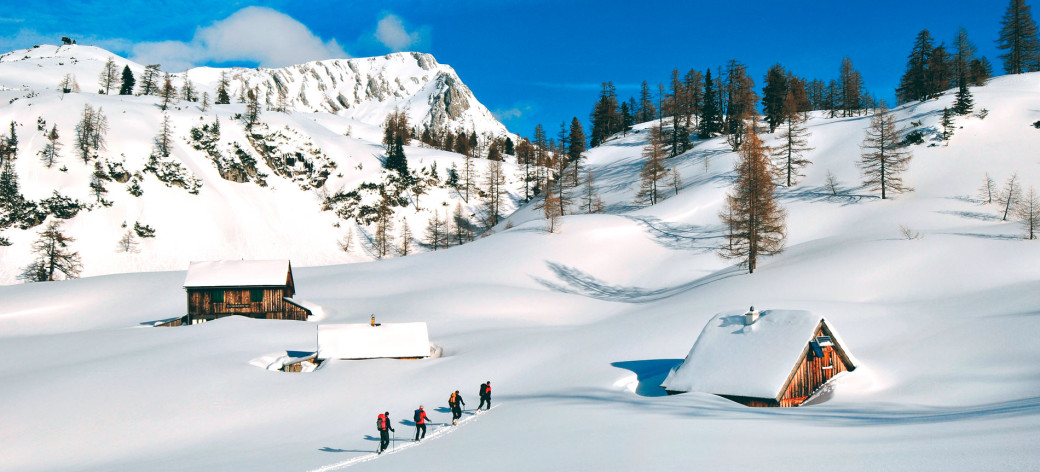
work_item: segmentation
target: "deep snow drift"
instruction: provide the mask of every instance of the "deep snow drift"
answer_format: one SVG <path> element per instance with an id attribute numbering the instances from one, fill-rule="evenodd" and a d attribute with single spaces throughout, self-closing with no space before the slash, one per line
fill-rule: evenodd
<path id="1" fill-rule="evenodd" d="M 536 210 L 525 208 L 511 217 L 514 227 L 457 248 L 371 263 L 294 268 L 298 297 L 323 306 L 327 322 L 365 323 L 373 313 L 383 322 L 428 322 L 431 341 L 443 347 L 443 357 L 423 360 L 331 361 L 312 373 L 270 372 L 249 363 L 258 358 L 314 349 L 316 323 L 233 319 L 180 328 L 149 328 L 149 321 L 182 314 L 184 271 L 115 275 L 64 282 L 0 287 L 0 411 L 0 468 L 15 470 L 404 470 L 426 468 L 453 470 L 804 470 L 817 462 L 841 470 L 1035 470 L 1040 458 L 1034 439 L 1040 436 L 1040 266 L 1040 242 L 1022 240 L 1022 227 L 973 197 L 986 172 L 999 181 L 1015 172 L 1028 184 L 1040 184 L 1036 157 L 1040 133 L 1030 126 L 1040 108 L 1040 74 L 994 79 L 987 87 L 974 88 L 977 109 L 989 109 L 987 118 L 962 117 L 948 146 L 916 146 L 905 182 L 916 190 L 884 201 L 859 187 L 858 146 L 870 117 L 811 120 L 812 163 L 802 184 L 778 193 L 789 214 L 787 252 L 764 260 L 752 276 L 715 254 L 724 235 L 717 215 L 732 177 L 733 156 L 721 138 L 698 143 L 695 149 L 668 162 L 683 173 L 680 193 L 648 209 L 633 204 L 647 124 L 588 153 L 610 214 L 565 216 L 560 233 L 547 234 Z M 754 409 L 699 392 L 665 397 L 657 385 L 689 350 L 705 323 L 717 314 L 739 315 L 748 308 L 810 310 L 832 321 L 861 366 L 839 380 L 822 402 L 794 409 Z M 348 462 L 373 452 L 378 438 L 373 423 L 378 413 L 390 411 L 400 445 L 411 437 L 411 411 L 424 403 L 436 423 L 448 422 L 447 397 L 458 388 L 472 410 L 479 383 L 493 383 L 496 409 L 434 440 L 373 460 Z M 947 97 L 897 109 L 901 123 L 935 127 Z M 836 197 L 823 187 L 828 169 L 842 184 Z M 921 234 L 917 240 L 903 237 L 900 224 Z"/>

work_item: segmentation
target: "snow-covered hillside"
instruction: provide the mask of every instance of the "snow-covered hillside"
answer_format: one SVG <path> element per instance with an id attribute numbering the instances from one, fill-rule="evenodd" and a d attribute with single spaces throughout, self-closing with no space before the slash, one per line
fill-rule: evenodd
<path id="1" fill-rule="evenodd" d="M 299 266 L 371 260 L 371 224 L 356 226 L 355 218 L 330 211 L 326 198 L 356 190 L 365 183 L 382 183 L 383 122 L 393 110 L 404 111 L 414 127 L 477 133 L 482 140 L 509 135 L 505 128 L 481 105 L 449 66 L 439 64 L 428 54 L 398 53 L 376 58 L 320 61 L 279 69 L 229 69 L 231 104 L 203 107 L 202 101 L 175 100 L 164 113 L 159 96 L 118 96 L 119 80 L 110 94 L 99 94 L 98 76 L 110 58 L 119 72 L 127 65 L 140 82 L 146 68 L 93 46 L 41 46 L 0 55 L 0 118 L 6 138 L 12 121 L 19 142 L 15 165 L 21 194 L 34 203 L 59 194 L 93 206 L 65 222 L 65 232 L 76 240 L 72 247 L 83 259 L 83 276 L 133 271 L 184 269 L 189 261 L 226 258 L 290 258 Z M 460 202 L 465 217 L 475 221 L 481 217 L 480 202 L 444 184 L 450 167 L 464 168 L 464 156 L 413 143 L 405 148 L 409 166 L 426 180 L 428 190 L 395 209 L 395 238 L 406 220 L 417 243 L 432 215 L 447 218 Z M 22 229 L 15 225 L 0 232 L 13 245 L 0 248 L 0 283 L 14 283 L 20 271 L 31 261 L 30 246 L 42 226 Z M 98 157 L 84 161 L 74 136 L 87 107 L 107 119 L 102 149 L 88 152 Z M 199 67 L 173 76 L 173 84 L 179 90 L 188 76 L 198 96 L 205 92 L 213 102 L 222 70 Z M 236 99 L 246 87 L 257 90 L 263 108 L 258 125 L 248 130 L 240 118 L 247 106 Z M 155 229 L 155 238 L 139 239 L 139 252 L 117 251 L 117 243 L 136 223 Z M 55 164 L 48 167 L 40 160 L 51 130 L 57 130 L 60 149 Z M 515 166 L 508 160 L 503 165 L 507 190 L 514 196 L 522 192 Z M 172 135 L 167 156 L 158 155 L 156 142 L 166 113 Z M 89 185 L 97 162 L 106 176 L 103 206 Z M 78 84 L 79 93 L 62 93 L 57 86 L 67 75 Z M 479 183 L 487 170 L 487 160 L 475 158 L 473 182 Z M 370 204 L 379 197 L 372 191 L 360 191 L 360 204 Z M 280 106 L 277 89 L 285 95 L 286 113 L 271 110 Z M 516 198 L 505 198 L 503 212 L 516 208 Z M 348 236 L 353 242 L 350 253 L 340 250 Z M 141 195 L 128 193 L 136 186 Z"/>
<path id="2" fill-rule="evenodd" d="M 183 313 L 183 272 L 141 273 L 0 288 L 0 388 L 0 468 L 15 470 L 410 470 L 804 470 L 817 465 L 842 470 L 1035 470 L 1040 458 L 1034 439 L 1040 435 L 1040 266 L 1040 242 L 1022 240 L 1022 228 L 973 196 L 987 173 L 999 182 L 1015 172 L 1026 185 L 1040 185 L 1037 162 L 1040 73 L 996 79 L 972 92 L 987 117 L 960 117 L 949 145 L 917 145 L 904 182 L 916 190 L 885 201 L 861 188 L 856 162 L 869 116 L 810 120 L 811 165 L 799 186 L 778 192 L 789 217 L 787 251 L 761 261 L 753 276 L 716 255 L 724 234 L 717 216 L 733 177 L 734 155 L 721 138 L 698 143 L 693 150 L 668 162 L 683 175 L 679 193 L 650 208 L 634 205 L 647 124 L 588 153 L 609 213 L 564 216 L 560 233 L 548 234 L 533 208 L 514 213 L 511 228 L 454 249 L 370 263 L 295 269 L 297 298 L 324 306 L 324 322 L 367 322 L 370 313 L 385 322 L 426 321 L 443 357 L 424 360 L 331 361 L 311 374 L 270 372 L 253 364 L 288 351 L 313 350 L 316 322 L 226 319 L 185 328 L 150 328 L 150 322 Z M 741 314 L 752 304 L 759 309 L 809 310 L 829 319 L 860 366 L 806 406 L 794 409 L 753 409 L 702 392 L 666 396 L 657 385 L 690 349 L 705 323 L 717 314 Z M 493 382 L 495 409 L 449 430 L 448 394 L 458 388 L 472 410 L 478 384 Z M 895 109 L 901 124 L 933 129 L 951 97 Z M 389 410 L 396 426 L 397 453 L 375 458 L 375 417 Z M 423 403 L 435 422 L 426 441 L 410 447 L 411 412 Z M 825 186 L 828 170 L 839 181 L 837 196 Z M 900 224 L 921 235 L 907 240 Z"/>

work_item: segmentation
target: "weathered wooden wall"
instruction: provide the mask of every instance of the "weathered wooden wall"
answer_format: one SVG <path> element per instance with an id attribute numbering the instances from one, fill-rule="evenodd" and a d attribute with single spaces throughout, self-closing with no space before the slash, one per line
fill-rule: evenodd
<path id="1" fill-rule="evenodd" d="M 188 314 L 193 317 L 206 318 L 213 318 L 234 315 L 242 315 L 256 318 L 306 320 L 307 316 L 306 310 L 286 302 L 283 299 L 290 290 L 286 288 L 263 288 L 262 300 L 257 302 L 251 301 L 251 289 L 239 287 L 222 289 L 188 289 Z M 222 290 L 224 294 L 224 300 L 220 303 L 213 303 L 212 291 Z"/>
<path id="2" fill-rule="evenodd" d="M 843 359 L 836 351 L 834 346 L 822 347 L 823 356 L 818 358 L 808 344 L 799 365 L 795 371 L 785 392 L 780 401 L 780 406 L 797 406 L 803 402 L 825 383 L 839 373 L 849 370 Z M 830 333 L 821 328 L 817 330 L 814 336 L 829 336 Z"/>

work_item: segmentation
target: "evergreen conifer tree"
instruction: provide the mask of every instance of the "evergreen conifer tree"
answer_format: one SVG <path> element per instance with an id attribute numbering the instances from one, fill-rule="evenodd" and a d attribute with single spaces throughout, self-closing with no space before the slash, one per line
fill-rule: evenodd
<path id="1" fill-rule="evenodd" d="M 119 95 L 132 95 L 135 84 L 135 79 L 133 74 L 127 64 L 122 71 L 121 84 L 119 92 Z"/>
<path id="2" fill-rule="evenodd" d="M 772 149 L 772 157 L 777 163 L 776 167 L 781 181 L 788 187 L 793 186 L 802 175 L 799 170 L 812 163 L 803 154 L 814 149 L 808 146 L 808 131 L 804 124 L 804 117 L 797 111 L 793 92 L 789 91 L 783 107 L 785 111 L 782 126 L 779 145 Z"/>
<path id="3" fill-rule="evenodd" d="M 226 71 L 221 71 L 221 73 L 216 94 L 216 99 L 214 104 L 230 104 L 229 85 L 230 87 L 228 75 Z"/>
<path id="4" fill-rule="evenodd" d="M 1022 0 L 1010 0 L 1009 4 L 1001 22 L 1001 28 L 998 40 L 998 48 L 1007 52 L 999 56 L 1004 61 L 1004 70 L 1010 74 L 1017 74 L 1037 70 L 1040 51 L 1040 43 L 1037 26 L 1031 14 L 1031 7 Z"/>
<path id="5" fill-rule="evenodd" d="M 967 115 L 972 112 L 974 104 L 972 95 L 968 87 L 967 79 L 963 78 L 958 81 L 959 83 L 958 91 L 956 95 L 954 106 L 954 111 L 960 115 Z"/>
<path id="6" fill-rule="evenodd" d="M 699 132 L 699 139 L 708 139 L 722 131 L 722 113 L 718 106 L 717 91 L 709 68 L 705 73 L 704 84 L 704 101 L 701 113 Z"/>

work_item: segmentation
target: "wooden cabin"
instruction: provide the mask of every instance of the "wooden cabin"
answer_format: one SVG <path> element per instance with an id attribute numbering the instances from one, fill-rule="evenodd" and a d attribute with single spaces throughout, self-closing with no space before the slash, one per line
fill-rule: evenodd
<path id="1" fill-rule="evenodd" d="M 857 363 L 826 319 L 805 311 L 771 310 L 760 313 L 753 310 L 743 315 L 717 315 L 708 322 L 682 364 L 671 371 L 661 386 L 670 394 L 696 391 L 714 394 L 745 405 L 755 407 L 794 407 L 800 405 L 815 394 L 832 379 L 841 373 L 855 370 Z"/>
<path id="2" fill-rule="evenodd" d="M 291 297 L 296 293 L 290 260 L 239 260 L 235 261 L 219 261 L 191 262 L 184 284 L 187 295 L 187 315 L 183 318 L 186 325 L 234 315 L 263 319 L 282 319 L 306 321 L 312 312 Z"/>

